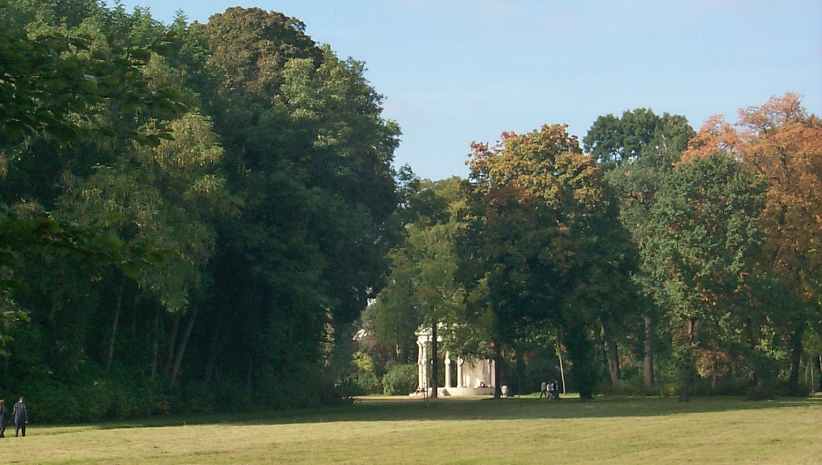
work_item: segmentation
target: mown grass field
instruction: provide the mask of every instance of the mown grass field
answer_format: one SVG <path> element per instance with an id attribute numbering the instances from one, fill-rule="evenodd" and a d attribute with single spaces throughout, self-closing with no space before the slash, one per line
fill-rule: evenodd
<path id="1" fill-rule="evenodd" d="M 734 399 L 700 399 L 685 403 L 664 399 L 607 399 L 583 402 L 571 398 L 553 403 L 530 398 L 499 400 L 442 400 L 434 403 L 401 399 L 371 398 L 357 401 L 354 406 L 253 416 L 173 418 L 130 423 L 63 427 L 39 427 L 32 423 L 27 439 L 8 438 L 0 440 L 0 464 L 354 464 L 601 464 L 822 464 L 822 399 L 752 402 Z"/>

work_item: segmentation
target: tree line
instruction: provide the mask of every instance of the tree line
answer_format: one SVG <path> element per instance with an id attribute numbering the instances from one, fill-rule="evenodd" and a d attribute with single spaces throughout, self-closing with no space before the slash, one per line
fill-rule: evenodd
<path id="1" fill-rule="evenodd" d="M 424 180 L 392 162 L 401 129 L 382 115 L 382 97 L 364 77 L 365 63 L 338 57 L 330 46 L 315 43 L 297 18 L 258 9 L 231 8 L 198 24 L 181 15 L 165 25 L 140 8 L 131 12 L 93 0 L 0 0 L 0 311 L 0 395 L 26 394 L 35 420 L 75 421 L 169 413 L 305 406 L 346 396 L 350 378 L 415 361 L 414 330 L 447 328 L 445 346 L 456 354 L 494 358 L 504 382 L 527 389 L 522 373 L 537 368 L 540 353 L 549 361 L 541 370 L 551 370 L 557 355 L 566 356 L 572 385 L 586 398 L 599 389 L 675 390 L 681 394 L 746 390 L 760 397 L 812 388 L 820 373 L 820 244 L 822 159 L 820 122 L 791 94 L 742 111 L 739 125 L 713 118 L 697 133 L 683 117 L 639 109 L 599 118 L 581 142 L 558 123 L 525 134 L 503 133 L 500 143 L 471 145 L 468 179 Z M 375 336 L 376 344 L 352 358 L 356 330 Z M 402 387 L 415 370 L 398 371 L 381 382 Z"/>
<path id="2" fill-rule="evenodd" d="M 397 124 L 382 117 L 382 98 L 364 77 L 365 63 L 338 57 L 330 47 L 313 42 L 298 19 L 258 9 L 231 8 L 202 23 L 189 23 L 181 13 L 171 24 L 162 24 L 141 8 L 131 12 L 93 0 L 52 1 L 0 0 L 0 167 L 0 392 L 7 397 L 25 393 L 34 419 L 68 421 L 186 411 L 301 406 L 337 398 L 334 373 L 350 340 L 352 325 L 385 276 L 386 253 L 401 237 L 395 212 L 400 195 L 393 155 L 401 134 Z"/>
<path id="3" fill-rule="evenodd" d="M 570 370 L 570 384 L 586 399 L 597 391 L 666 394 L 687 400 L 690 394 L 745 394 L 753 398 L 768 398 L 778 394 L 806 394 L 818 389 L 822 367 L 822 267 L 822 122 L 803 108 L 797 95 L 788 94 L 740 111 L 736 125 L 712 116 L 697 133 L 682 115 L 658 114 L 644 107 L 598 118 L 581 142 L 561 124 L 550 124 L 524 134 L 504 133 L 496 144 L 476 143 L 471 146 L 468 178 L 417 182 L 406 227 L 406 241 L 389 254 L 392 266 L 388 281 L 364 316 L 363 324 L 377 339 L 366 351 L 385 363 L 413 362 L 414 330 L 427 326 L 453 354 L 495 359 L 498 379 L 520 392 L 532 392 L 550 376 L 559 377 L 563 355 Z M 442 351 L 433 346 L 433 385 L 442 385 Z"/>

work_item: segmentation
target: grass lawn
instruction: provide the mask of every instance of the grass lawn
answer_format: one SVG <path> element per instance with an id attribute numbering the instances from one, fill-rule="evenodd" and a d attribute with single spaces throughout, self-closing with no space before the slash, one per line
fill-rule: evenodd
<path id="1" fill-rule="evenodd" d="M 822 464 L 822 399 L 752 402 L 734 399 L 699 399 L 686 403 L 665 399 L 603 399 L 585 403 L 572 398 L 553 403 L 532 398 L 501 400 L 443 400 L 432 402 L 394 398 L 368 398 L 357 401 L 354 406 L 256 416 L 173 418 L 130 423 L 63 427 L 39 427 L 33 423 L 26 439 L 7 438 L 0 440 L 0 464 L 429 464 L 721 464 Z"/>

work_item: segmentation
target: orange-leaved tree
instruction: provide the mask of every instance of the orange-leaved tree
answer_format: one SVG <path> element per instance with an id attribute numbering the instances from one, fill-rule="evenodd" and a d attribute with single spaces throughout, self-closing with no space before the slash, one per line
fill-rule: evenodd
<path id="1" fill-rule="evenodd" d="M 622 317 L 626 307 L 623 296 L 632 287 L 628 277 L 635 267 L 627 231 L 618 222 L 618 203 L 605 182 L 603 170 L 592 157 L 583 154 L 575 137 L 568 134 L 566 125 L 552 124 L 524 134 L 504 133 L 499 145 L 473 144 L 469 164 L 467 225 L 460 242 L 466 285 L 473 301 L 468 305 L 469 319 L 476 326 L 488 320 L 488 332 L 500 367 L 504 350 L 526 340 L 539 325 L 547 325 L 559 333 L 571 359 L 574 382 L 583 399 L 592 398 L 596 380 L 594 358 L 593 329 Z"/>
<path id="2" fill-rule="evenodd" d="M 797 390 L 802 346 L 802 336 L 809 321 L 822 321 L 822 120 L 804 110 L 798 95 L 787 92 L 784 96 L 771 98 L 765 104 L 740 109 L 737 125 L 731 125 L 718 116 L 711 117 L 692 141 L 682 158 L 683 162 L 707 156 L 720 151 L 730 153 L 763 175 L 768 181 L 766 204 L 761 220 L 766 239 L 763 250 L 762 262 L 765 269 L 771 271 L 804 302 L 805 307 L 787 316 L 783 321 L 791 353 L 791 370 L 789 385 Z"/>

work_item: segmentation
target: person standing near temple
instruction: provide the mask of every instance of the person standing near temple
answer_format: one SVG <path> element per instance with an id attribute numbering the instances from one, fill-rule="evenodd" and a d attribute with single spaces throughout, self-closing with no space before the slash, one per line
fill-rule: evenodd
<path id="1" fill-rule="evenodd" d="M 27 409 L 22 395 L 14 406 L 12 414 L 16 429 L 16 437 L 18 437 L 22 429 L 22 436 L 25 437 L 26 435 L 26 426 L 28 422 L 28 416 Z"/>

